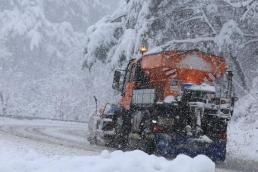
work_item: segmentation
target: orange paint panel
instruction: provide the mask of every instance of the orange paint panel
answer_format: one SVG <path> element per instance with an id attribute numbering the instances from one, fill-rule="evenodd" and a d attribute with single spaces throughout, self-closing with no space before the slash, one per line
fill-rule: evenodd
<path id="1" fill-rule="evenodd" d="M 157 54 L 159 55 L 151 56 L 152 55 L 148 56 L 144 56 L 142 62 L 141 67 L 142 65 L 142 69 L 144 69 L 144 70 L 156 68 L 162 66 L 162 62 L 163 58 L 161 54 Z"/>
<path id="2" fill-rule="evenodd" d="M 147 55 L 143 57 L 141 62 L 142 68 L 146 75 L 149 77 L 152 87 L 157 88 L 163 93 L 163 98 L 169 95 L 173 95 L 175 96 L 179 94 L 178 91 L 174 91 L 170 89 L 170 84 L 173 79 L 179 80 L 181 85 L 185 83 L 190 83 L 199 85 L 205 82 L 209 82 L 211 85 L 215 80 L 209 79 L 211 74 L 216 79 L 224 75 L 226 71 L 226 67 L 224 58 L 212 55 L 207 54 L 197 50 L 193 50 L 186 52 L 177 51 L 173 51 L 163 52 L 151 55 Z"/>
<path id="3" fill-rule="evenodd" d="M 123 95 L 119 103 L 121 107 L 125 108 L 126 109 L 130 109 L 130 107 L 133 95 L 133 91 L 135 86 L 135 82 L 130 82 L 126 84 L 124 96 Z"/>

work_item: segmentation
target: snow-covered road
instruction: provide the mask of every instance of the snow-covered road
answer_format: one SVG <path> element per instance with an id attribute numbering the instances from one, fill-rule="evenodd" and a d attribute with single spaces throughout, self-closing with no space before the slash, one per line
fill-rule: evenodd
<path id="1" fill-rule="evenodd" d="M 90 154 L 95 154 L 99 153 L 104 149 L 103 147 L 90 145 L 87 139 L 87 124 L 83 123 L 67 122 L 58 121 L 44 120 L 23 120 L 7 118 L 0 118 L 0 132 L 3 133 L 19 137 L 20 138 L 25 138 L 37 142 L 49 144 L 60 145 L 64 147 L 67 147 L 81 150 Z"/>
<path id="2" fill-rule="evenodd" d="M 36 150 L 46 155 L 50 154 L 59 155 L 94 155 L 98 154 L 106 148 L 99 146 L 93 146 L 88 143 L 87 138 L 87 123 L 64 122 L 47 120 L 22 120 L 6 118 L 0 118 L 0 139 L 4 139 L 9 140 L 15 142 L 21 142 L 28 145 L 32 147 Z M 217 168 L 216 171 L 220 172 L 241 171 L 245 172 L 252 171 L 258 171 L 258 163 L 248 161 L 231 159 L 229 158 L 226 163 L 217 164 Z"/>

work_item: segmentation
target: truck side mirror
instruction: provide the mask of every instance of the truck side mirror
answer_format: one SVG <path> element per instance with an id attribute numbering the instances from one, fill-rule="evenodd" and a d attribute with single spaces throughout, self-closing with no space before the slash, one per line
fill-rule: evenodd
<path id="1" fill-rule="evenodd" d="M 114 89 L 119 91 L 120 89 L 120 81 L 122 74 L 120 71 L 116 70 L 114 74 L 113 82 L 112 87 Z"/>
<path id="2" fill-rule="evenodd" d="M 98 101 L 96 96 L 93 96 L 94 100 L 95 100 L 95 104 L 96 108 L 95 112 L 97 115 L 98 107 Z"/>

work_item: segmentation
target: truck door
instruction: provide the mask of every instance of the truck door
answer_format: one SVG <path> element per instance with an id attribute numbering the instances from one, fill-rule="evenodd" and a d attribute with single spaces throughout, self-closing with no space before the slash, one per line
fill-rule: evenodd
<path id="1" fill-rule="evenodd" d="M 135 85 L 134 79 L 136 66 L 136 60 L 132 60 L 128 66 L 128 67 L 125 78 L 124 87 L 122 91 L 122 97 L 120 103 L 121 106 L 126 109 L 130 109 L 131 102 L 132 100 L 133 92 Z"/>

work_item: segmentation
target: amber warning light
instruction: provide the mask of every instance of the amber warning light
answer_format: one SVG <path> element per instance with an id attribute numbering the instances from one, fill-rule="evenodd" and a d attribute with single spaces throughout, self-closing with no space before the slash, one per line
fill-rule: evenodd
<path id="1" fill-rule="evenodd" d="M 143 56 L 148 50 L 145 46 L 141 46 L 140 51 Z"/>

